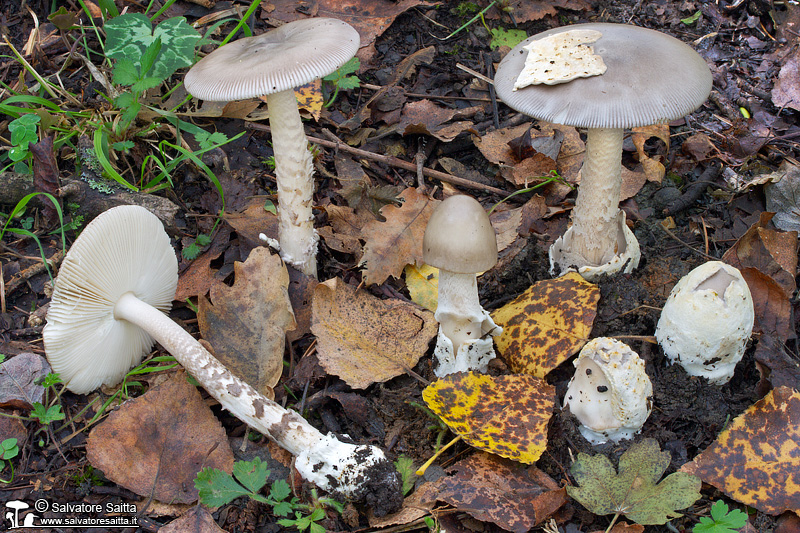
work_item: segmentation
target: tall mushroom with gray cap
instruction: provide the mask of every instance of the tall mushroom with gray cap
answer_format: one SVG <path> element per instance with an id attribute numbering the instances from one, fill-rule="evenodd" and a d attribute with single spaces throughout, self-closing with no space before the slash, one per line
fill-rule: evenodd
<path id="1" fill-rule="evenodd" d="M 434 355 L 439 363 L 434 373 L 440 377 L 454 372 L 476 370 L 486 372 L 489 361 L 495 357 L 492 336 L 499 335 L 503 331 L 480 305 L 477 287 L 477 273 L 487 270 L 496 264 L 498 256 L 495 232 L 483 207 L 474 199 L 465 195 L 455 195 L 446 199 L 437 206 L 428 222 L 423 241 L 423 259 L 425 263 L 439 269 L 438 288 L 438 301 L 435 317 L 440 326 Z"/>
<path id="2" fill-rule="evenodd" d="M 618 208 L 621 184 L 621 156 L 624 129 L 670 121 L 689 114 L 705 101 L 713 84 L 711 74 L 703 58 L 683 42 L 662 33 L 629 25 L 596 23 L 576 25 L 553 29 L 528 38 L 511 50 L 498 66 L 494 82 L 498 96 L 513 109 L 541 120 L 588 129 L 585 156 L 576 204 L 572 214 L 572 226 L 550 249 L 551 268 L 555 271 L 576 270 L 588 279 L 622 270 L 629 272 L 639 264 L 639 245 L 626 223 L 624 213 Z"/>
<path id="3" fill-rule="evenodd" d="M 377 510 L 388 512 L 398 507 L 402 500 L 398 474 L 379 448 L 342 442 L 333 434 L 324 435 L 298 414 L 265 397 L 233 374 L 187 332 L 167 316 L 178 282 L 177 261 L 169 239 L 157 217 L 140 206 L 121 206 L 110 209 L 93 220 L 82 232 L 63 261 L 55 286 L 43 334 L 46 353 L 54 372 L 58 372 L 70 391 L 84 394 L 102 385 L 118 383 L 130 367 L 138 363 L 156 340 L 225 408 L 242 421 L 270 438 L 296 456 L 295 466 L 302 476 L 325 490 L 356 500 L 364 499 Z"/>
<path id="4" fill-rule="evenodd" d="M 184 81 L 186 90 L 196 98 L 213 101 L 230 101 L 266 96 L 274 151 L 279 209 L 279 243 L 282 258 L 306 274 L 316 277 L 316 254 L 318 237 L 313 227 L 313 160 L 309 151 L 293 88 L 311 82 L 335 71 L 354 56 L 360 45 L 359 33 L 344 21 L 327 18 L 312 18 L 292 22 L 260 35 L 241 39 L 221 47 L 196 63 L 186 75 Z"/>

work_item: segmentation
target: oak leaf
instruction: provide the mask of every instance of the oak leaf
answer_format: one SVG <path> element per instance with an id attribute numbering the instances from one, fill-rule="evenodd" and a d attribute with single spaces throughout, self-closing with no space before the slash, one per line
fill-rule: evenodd
<path id="1" fill-rule="evenodd" d="M 503 328 L 503 333 L 495 339 L 498 351 L 513 372 L 529 374 L 541 378 L 578 351 L 588 340 L 595 317 L 600 294 L 598 286 L 584 280 L 578 273 L 569 273 L 561 277 L 537 282 L 515 299 L 491 314 L 496 324 Z"/>
<path id="2" fill-rule="evenodd" d="M 658 443 L 652 438 L 634 444 L 620 457 L 618 474 L 607 456 L 599 454 L 592 456 L 580 452 L 570 471 L 578 486 L 567 486 L 567 493 L 595 515 L 620 514 L 639 524 L 645 525 L 662 524 L 681 515 L 675 511 L 689 506 L 701 497 L 700 493 L 701 481 L 698 477 L 682 472 L 676 472 L 659 481 L 671 461 L 671 453 L 660 451 Z"/>
<path id="3" fill-rule="evenodd" d="M 555 388 L 532 376 L 522 374 L 494 377 L 473 372 L 457 372 L 431 383 L 423 392 L 423 398 L 430 409 L 445 421 L 450 429 L 473 447 L 527 464 L 533 464 L 541 455 L 547 446 L 547 425 L 553 411 L 555 399 Z"/>
<path id="4" fill-rule="evenodd" d="M 731 422 L 712 444 L 691 462 L 684 465 L 680 470 L 697 475 L 705 482 L 713 485 L 732 498 L 767 514 L 777 515 L 787 510 L 800 514 L 800 481 L 797 476 L 800 471 L 800 392 L 784 386 L 774 389 Z"/>
<path id="5" fill-rule="evenodd" d="M 199 297 L 198 324 L 204 339 L 212 345 L 215 356 L 229 369 L 263 394 L 273 398 L 272 388 L 280 379 L 283 368 L 283 359 L 286 330 L 294 329 L 296 323 L 287 291 L 289 280 L 287 269 L 278 256 L 271 254 L 266 247 L 253 248 L 246 262 L 234 262 L 235 280 L 232 288 L 221 282 L 216 282 L 210 289 L 211 302 L 203 296 Z"/>
<path id="6" fill-rule="evenodd" d="M 381 284 L 390 276 L 399 278 L 406 264 L 422 264 L 422 242 L 427 223 L 437 202 L 413 188 L 407 188 L 397 197 L 403 201 L 402 206 L 387 205 L 381 209 L 381 215 L 385 218 L 385 222 L 377 221 L 368 223 L 363 230 L 363 235 L 366 241 L 362 263 L 365 267 L 364 281 L 369 284 Z"/>
<path id="7" fill-rule="evenodd" d="M 384 382 L 413 368 L 428 348 L 429 343 L 437 334 L 438 326 L 431 312 L 419 308 L 414 304 L 395 299 L 381 300 L 364 291 L 359 291 L 335 277 L 318 285 L 314 288 L 312 319 L 312 332 L 317 338 L 317 358 L 327 372 L 337 375 L 353 388 L 365 388 L 376 382 Z"/>

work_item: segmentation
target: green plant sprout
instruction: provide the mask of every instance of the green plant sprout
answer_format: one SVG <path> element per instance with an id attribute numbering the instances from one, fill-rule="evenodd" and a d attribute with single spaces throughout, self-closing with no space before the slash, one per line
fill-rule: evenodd
<path id="1" fill-rule="evenodd" d="M 57 402 L 60 396 L 60 392 L 56 394 L 52 401 L 49 400 L 49 393 L 50 389 L 54 389 L 55 385 L 63 383 L 60 376 L 54 373 L 48 373 L 41 381 L 41 386 L 45 388 L 44 395 L 44 403 L 38 402 L 33 402 L 33 408 L 30 414 L 31 418 L 39 422 L 44 428 L 48 428 L 51 423 L 65 419 L 65 415 L 62 410 L 62 406 Z"/>
<path id="2" fill-rule="evenodd" d="M 720 499 L 711 506 L 710 517 L 701 517 L 698 524 L 693 527 L 693 533 L 734 533 L 741 528 L 747 523 L 747 514 L 742 511 L 737 509 L 729 510 L 728 506 Z"/>
<path id="3" fill-rule="evenodd" d="M 323 104 L 325 108 L 330 107 L 336 99 L 340 90 L 349 90 L 359 88 L 361 81 L 356 75 L 349 75 L 358 71 L 360 67 L 360 61 L 357 57 L 353 57 L 333 73 L 322 78 L 324 82 L 328 82 L 332 84 L 334 88 L 334 92 L 330 97 L 327 103 Z"/>
<path id="4" fill-rule="evenodd" d="M 0 442 L 0 472 L 5 468 L 5 463 L 7 460 L 11 471 L 11 476 L 8 480 L 0 478 L 0 482 L 7 484 L 12 483 L 14 476 L 14 468 L 11 460 L 19 454 L 18 442 L 16 438 L 9 438 Z"/>
<path id="5" fill-rule="evenodd" d="M 508 0 L 492 0 L 484 9 L 479 12 L 468 21 L 440 41 L 448 40 L 453 37 L 479 19 L 487 30 L 487 31 L 491 31 L 485 21 L 484 14 L 491 8 L 496 5 L 503 11 L 509 11 L 512 9 L 508 4 Z"/>
<path id="6" fill-rule="evenodd" d="M 8 128 L 11 133 L 11 148 L 7 153 L 7 157 L 12 162 L 2 169 L 4 171 L 12 166 L 14 171 L 20 173 L 28 174 L 32 173 L 30 166 L 32 155 L 29 150 L 29 145 L 37 143 L 39 140 L 37 131 L 41 119 L 36 113 L 27 113 L 20 116 L 9 123 Z"/>
<path id="7" fill-rule="evenodd" d="M 206 467 L 195 477 L 195 487 L 199 490 L 199 502 L 212 507 L 216 507 L 228 504 L 236 498 L 244 496 L 272 507 L 272 514 L 279 517 L 285 517 L 294 512 L 294 518 L 284 518 L 277 522 L 284 527 L 294 527 L 301 531 L 308 529 L 313 533 L 324 533 L 325 529 L 316 522 L 327 516 L 324 508 L 329 507 L 340 513 L 344 510 L 342 504 L 330 498 L 318 498 L 315 490 L 312 490 L 312 504 L 301 504 L 297 498 L 287 499 L 291 494 L 291 489 L 286 481 L 282 479 L 273 482 L 266 497 L 259 493 L 266 485 L 270 472 L 267 464 L 257 457 L 251 461 L 237 461 L 233 467 L 233 476 L 220 470 Z"/>
<path id="8" fill-rule="evenodd" d="M 183 258 L 190 261 L 196 259 L 200 254 L 203 248 L 207 246 L 211 243 L 210 237 L 200 232 L 191 244 L 181 251 Z"/>
<path id="9" fill-rule="evenodd" d="M 495 28 L 490 30 L 490 33 L 492 37 L 490 43 L 490 49 L 493 50 L 501 46 L 507 46 L 512 48 L 527 38 L 527 34 L 523 30 L 513 29 Z"/>
<path id="10" fill-rule="evenodd" d="M 394 463 L 395 467 L 401 476 L 402 484 L 402 492 L 405 497 L 414 487 L 417 476 L 413 464 L 413 460 L 405 456 L 401 455 Z"/>
<path id="11" fill-rule="evenodd" d="M 550 170 L 550 176 L 543 177 L 543 181 L 531 187 L 518 190 L 499 201 L 490 208 L 488 215 L 492 214 L 498 206 L 515 196 L 533 191 L 548 184 L 556 182 L 564 184 L 574 190 L 574 186 L 570 184 L 559 174 L 557 170 Z"/>

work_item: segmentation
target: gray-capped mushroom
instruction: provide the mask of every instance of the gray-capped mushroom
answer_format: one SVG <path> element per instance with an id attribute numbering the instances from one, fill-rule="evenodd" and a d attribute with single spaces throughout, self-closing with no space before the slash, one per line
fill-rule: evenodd
<path id="1" fill-rule="evenodd" d="M 486 371 L 488 362 L 495 357 L 492 336 L 498 335 L 503 331 L 480 305 L 477 287 L 477 274 L 489 269 L 496 264 L 498 256 L 495 232 L 483 207 L 474 199 L 465 195 L 455 195 L 446 199 L 437 206 L 428 222 L 423 241 L 423 259 L 425 263 L 439 269 L 438 290 L 438 303 L 435 317 L 440 326 L 434 353 L 438 363 L 435 373 L 440 377 L 454 372 L 475 370 Z"/>
<path id="2" fill-rule="evenodd" d="M 494 82 L 498 97 L 513 109 L 541 120 L 588 129 L 585 156 L 575 208 L 572 213 L 572 227 L 550 248 L 551 269 L 561 271 L 576 270 L 588 279 L 622 270 L 629 272 L 639 264 L 639 244 L 625 222 L 625 214 L 618 208 L 621 185 L 621 156 L 624 129 L 669 121 L 689 114 L 705 101 L 712 85 L 711 73 L 704 60 L 686 44 L 660 32 L 628 25 L 593 23 L 556 28 L 530 37 L 511 50 L 498 66 Z M 554 38 L 571 32 L 581 32 L 578 36 L 542 49 L 564 50 L 544 62 L 553 61 L 561 72 L 558 79 L 552 79 L 546 66 L 534 65 L 532 69 L 543 75 L 531 85 L 519 86 L 518 80 L 528 58 L 527 47 L 536 41 Z M 586 57 L 600 56 L 605 69 L 589 64 Z M 579 72 L 571 72 L 570 62 L 575 55 L 581 59 L 573 64 Z"/>
<path id="3" fill-rule="evenodd" d="M 582 349 L 574 364 L 576 368 L 575 373 L 568 386 L 565 402 L 581 424 L 579 431 L 592 444 L 631 439 L 641 428 L 652 410 L 652 385 L 645 371 L 645 364 L 638 355 L 625 344 L 612 338 L 601 337 L 589 341 Z"/>
<path id="4" fill-rule="evenodd" d="M 243 38 L 221 47 L 199 61 L 187 73 L 184 81 L 186 90 L 196 98 L 213 101 L 230 101 L 265 96 L 267 101 L 275 160 L 279 210 L 279 243 L 282 258 L 306 274 L 316 277 L 316 254 L 318 237 L 313 227 L 313 164 L 293 89 L 332 73 L 354 56 L 360 45 L 359 33 L 344 21 L 328 18 L 310 18 L 291 22 L 258 36 Z"/>
<path id="5" fill-rule="evenodd" d="M 754 305 L 748 285 L 737 268 L 719 261 L 709 261 L 695 268 L 680 280 L 672 290 L 662 310 L 655 334 L 656 338 L 670 361 L 681 365 L 689 375 L 705 377 L 710 383 L 720 385 L 728 382 L 734 374 L 736 364 L 742 359 L 754 325 Z"/>
<path id="6" fill-rule="evenodd" d="M 325 490 L 358 500 L 364 498 L 370 503 L 390 504 L 382 508 L 398 507 L 402 500 L 398 475 L 381 450 L 374 446 L 345 443 L 332 434 L 324 435 L 296 412 L 284 408 L 235 376 L 186 331 L 167 316 L 177 285 L 177 260 L 167 235 L 157 217 L 140 206 L 119 206 L 104 212 L 87 225 L 69 250 L 57 277 L 43 334 L 46 353 L 54 372 L 59 373 L 68 389 L 77 393 L 86 393 L 103 384 L 114 385 L 158 341 L 221 405 L 242 421 L 270 438 L 296 456 L 295 466 L 302 476 Z"/>

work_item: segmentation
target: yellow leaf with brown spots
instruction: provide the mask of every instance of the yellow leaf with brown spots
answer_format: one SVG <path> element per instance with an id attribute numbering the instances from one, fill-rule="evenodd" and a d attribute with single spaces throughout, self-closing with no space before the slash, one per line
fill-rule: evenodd
<path id="1" fill-rule="evenodd" d="M 723 431 L 712 444 L 691 462 L 684 465 L 681 470 L 698 476 L 705 482 L 715 486 L 732 498 L 767 514 L 777 515 L 789 510 L 800 514 L 800 393 L 792 388 L 783 386 L 773 390 L 738 417 Z"/>
<path id="2" fill-rule="evenodd" d="M 578 351 L 587 342 L 595 316 L 600 294 L 598 286 L 584 280 L 578 273 L 570 273 L 558 278 L 537 282 L 514 300 L 492 313 L 492 317 L 498 326 L 503 327 L 503 333 L 495 339 L 498 351 L 513 372 L 529 374 L 541 378 Z"/>
<path id="3" fill-rule="evenodd" d="M 438 269 L 425 264 L 420 266 L 412 265 L 406 265 L 404 271 L 406 284 L 412 301 L 432 312 L 436 311 L 438 304 Z"/>
<path id="4" fill-rule="evenodd" d="M 527 464 L 532 464 L 540 457 L 547 445 L 547 426 L 554 409 L 555 397 L 555 388 L 539 379 L 523 374 L 494 377 L 474 372 L 456 372 L 434 382 L 423 391 L 423 398 L 430 409 L 444 420 L 450 429 L 473 447 Z"/>
<path id="5" fill-rule="evenodd" d="M 322 82 L 321 78 L 306 84 L 295 89 L 295 96 L 298 102 L 298 107 L 301 111 L 305 109 L 315 120 L 319 120 L 320 115 L 323 105 Z"/>

